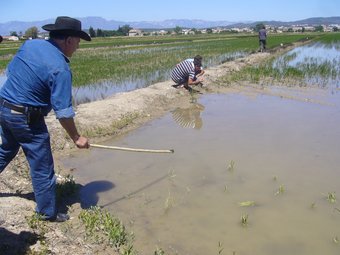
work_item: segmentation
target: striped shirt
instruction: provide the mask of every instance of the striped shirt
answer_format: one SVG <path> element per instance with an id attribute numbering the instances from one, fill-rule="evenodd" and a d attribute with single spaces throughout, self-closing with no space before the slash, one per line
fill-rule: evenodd
<path id="1" fill-rule="evenodd" d="M 183 80 L 187 81 L 190 76 L 193 80 L 195 76 L 195 68 L 193 62 L 186 60 L 185 60 L 181 62 L 172 70 L 171 75 L 172 80 L 176 83 L 179 83 L 185 81 Z"/>

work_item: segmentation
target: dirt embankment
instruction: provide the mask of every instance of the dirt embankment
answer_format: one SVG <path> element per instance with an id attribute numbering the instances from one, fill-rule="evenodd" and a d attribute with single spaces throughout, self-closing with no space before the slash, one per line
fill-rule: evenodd
<path id="1" fill-rule="evenodd" d="M 79 203 L 73 203 L 69 210 L 71 220 L 64 224 L 52 223 L 47 223 L 46 232 L 43 239 L 33 230 L 29 226 L 25 217 L 29 217 L 33 214 L 35 205 L 34 198 L 28 174 L 28 166 L 21 152 L 0 176 L 0 254 L 91 254 L 114 254 L 110 248 L 95 244 L 87 244 L 84 240 L 84 229 L 79 222 L 77 217 L 81 209 Z M 174 89 L 172 81 L 166 81 L 141 89 L 130 92 L 117 94 L 105 100 L 79 105 L 76 109 L 76 120 L 82 133 L 89 134 L 91 142 L 103 141 L 108 136 L 130 131 L 144 124 L 148 121 L 158 117 L 170 110 L 188 105 L 192 96 L 184 89 Z M 206 70 L 204 86 L 198 89 L 203 93 L 223 93 L 233 89 L 223 86 L 219 86 L 219 78 L 231 72 L 240 71 L 244 66 L 257 64 L 277 53 L 280 49 L 275 53 L 257 53 Z M 46 120 L 50 133 L 56 161 L 56 172 L 68 172 L 60 168 L 58 162 L 58 155 L 66 154 L 75 149 L 71 141 L 67 139 L 65 133 L 52 113 Z"/>

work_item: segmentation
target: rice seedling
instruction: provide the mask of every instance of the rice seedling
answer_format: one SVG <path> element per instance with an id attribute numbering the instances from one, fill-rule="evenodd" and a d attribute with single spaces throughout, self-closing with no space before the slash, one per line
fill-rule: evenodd
<path id="1" fill-rule="evenodd" d="M 242 226 L 248 226 L 249 222 L 248 218 L 248 214 L 243 214 L 241 217 L 241 222 Z"/>
<path id="2" fill-rule="evenodd" d="M 327 196 L 326 196 L 328 201 L 333 204 L 336 203 L 336 197 L 335 192 L 328 192 Z"/>
<path id="3" fill-rule="evenodd" d="M 311 209 L 315 209 L 316 207 L 316 203 L 314 201 L 310 206 Z"/>
<path id="4" fill-rule="evenodd" d="M 171 194 L 169 190 L 168 195 L 168 196 L 165 201 L 164 205 L 165 213 L 169 213 L 167 212 L 173 207 L 175 203 L 174 199 Z"/>
<path id="5" fill-rule="evenodd" d="M 273 181 L 277 181 L 278 179 L 278 177 L 277 176 L 273 176 Z"/>
<path id="6" fill-rule="evenodd" d="M 169 179 L 172 180 L 176 177 L 175 171 L 172 169 L 173 170 L 169 170 L 168 175 Z"/>
<path id="7" fill-rule="evenodd" d="M 223 243 L 219 241 L 218 244 L 218 253 L 219 255 L 222 254 L 222 253 L 224 249 L 223 247 Z"/>
<path id="8" fill-rule="evenodd" d="M 225 185 L 224 187 L 224 191 L 226 194 L 229 190 L 227 185 Z"/>
<path id="9" fill-rule="evenodd" d="M 239 206 L 242 207 L 246 207 L 255 206 L 255 201 L 245 201 L 243 202 L 239 202 Z"/>
<path id="10" fill-rule="evenodd" d="M 334 238 L 333 236 L 333 241 L 335 244 L 339 244 L 339 239 L 336 235 Z"/>
<path id="11" fill-rule="evenodd" d="M 275 195 L 280 195 L 284 193 L 285 191 L 285 187 L 282 185 L 280 185 L 278 189 L 275 193 Z"/>
<path id="12" fill-rule="evenodd" d="M 235 161 L 233 160 L 231 160 L 227 166 L 227 170 L 231 172 L 235 171 L 234 170 L 235 165 Z"/>

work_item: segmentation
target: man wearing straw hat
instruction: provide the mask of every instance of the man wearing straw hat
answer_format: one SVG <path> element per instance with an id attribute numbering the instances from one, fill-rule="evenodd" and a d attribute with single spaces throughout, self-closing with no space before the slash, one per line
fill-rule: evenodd
<path id="1" fill-rule="evenodd" d="M 81 136 L 78 132 L 73 118 L 75 114 L 72 105 L 72 75 L 69 65 L 69 59 L 79 46 L 80 39 L 90 41 L 91 39 L 88 34 L 81 30 L 81 22 L 73 18 L 63 16 L 57 18 L 54 24 L 49 24 L 42 27 L 45 31 L 49 31 L 50 40 L 29 40 L 23 44 L 8 66 L 7 71 L 7 79 L 0 91 L 0 118 L 2 143 L 0 147 L 0 171 L 1 173 L 16 155 L 21 146 L 28 160 L 36 204 L 36 212 L 46 220 L 62 222 L 68 219 L 68 215 L 57 213 L 55 188 L 56 180 L 50 142 L 50 137 L 43 117 L 53 109 L 58 120 L 78 148 L 89 148 L 89 143 L 86 137 Z"/>

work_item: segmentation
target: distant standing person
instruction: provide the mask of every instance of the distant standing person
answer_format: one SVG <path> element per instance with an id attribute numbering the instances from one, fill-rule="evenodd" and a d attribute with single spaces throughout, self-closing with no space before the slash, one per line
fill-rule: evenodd
<path id="1" fill-rule="evenodd" d="M 80 38 L 90 42 L 90 36 L 81 29 L 81 21 L 68 17 L 57 17 L 55 24 L 49 24 L 42 26 L 44 30 L 49 31 L 50 40 L 35 39 L 26 41 L 20 48 L 8 66 L 7 71 L 7 79 L 0 91 L 0 122 L 2 130 L 1 134 L 2 142 L 0 146 L 0 174 L 16 155 L 21 147 L 24 152 L 29 165 L 36 205 L 36 212 L 46 220 L 63 222 L 68 219 L 68 215 L 57 213 L 56 202 L 56 180 L 49 133 L 44 118 L 49 112 L 53 109 L 58 120 L 78 148 L 89 148 L 88 139 L 78 133 L 74 120 L 75 113 L 72 106 L 72 75 L 69 64 L 69 59 L 79 46 Z"/>
<path id="2" fill-rule="evenodd" d="M 176 65 L 176 67 L 172 70 L 171 75 L 172 80 L 177 84 L 173 87 L 178 87 L 183 85 L 183 87 L 190 91 L 192 91 L 191 85 L 198 85 L 202 83 L 203 82 L 203 78 L 200 74 L 202 71 L 202 58 L 197 56 L 193 59 L 195 60 L 189 59 L 187 59 L 183 61 Z"/>
<path id="3" fill-rule="evenodd" d="M 267 36 L 267 32 L 265 26 L 263 25 L 261 29 L 259 31 L 259 37 L 260 51 L 262 52 L 266 50 L 266 44 Z"/>

